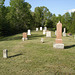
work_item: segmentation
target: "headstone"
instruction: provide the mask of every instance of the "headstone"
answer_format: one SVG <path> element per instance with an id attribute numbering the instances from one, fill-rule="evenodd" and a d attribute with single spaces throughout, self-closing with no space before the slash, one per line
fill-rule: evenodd
<path id="1" fill-rule="evenodd" d="M 31 32 L 29 28 L 28 33 L 27 35 L 31 35 Z"/>
<path id="2" fill-rule="evenodd" d="M 66 28 L 64 28 L 64 32 L 66 33 Z"/>
<path id="3" fill-rule="evenodd" d="M 55 36 L 56 34 L 56 29 L 55 31 Z"/>
<path id="4" fill-rule="evenodd" d="M 36 31 L 38 31 L 38 28 L 36 28 Z"/>
<path id="5" fill-rule="evenodd" d="M 44 39 L 42 38 L 41 37 L 41 42 L 44 43 Z"/>
<path id="6" fill-rule="evenodd" d="M 66 28 L 64 28 L 63 36 L 66 36 Z"/>
<path id="7" fill-rule="evenodd" d="M 64 44 L 62 42 L 62 23 L 60 23 L 60 20 L 57 24 L 57 30 L 55 43 L 53 45 L 54 48 L 64 49 Z"/>
<path id="8" fill-rule="evenodd" d="M 3 58 L 8 58 L 8 50 L 6 49 L 4 50 L 3 51 Z"/>
<path id="9" fill-rule="evenodd" d="M 44 30 L 47 31 L 47 27 L 44 27 Z"/>
<path id="10" fill-rule="evenodd" d="M 47 31 L 43 30 L 43 34 L 46 34 L 46 32 Z"/>
<path id="11" fill-rule="evenodd" d="M 22 40 L 24 41 L 28 39 L 27 37 L 27 33 L 25 32 L 24 31 Z"/>
<path id="12" fill-rule="evenodd" d="M 47 31 L 46 33 L 46 37 L 51 37 L 51 31 Z"/>
<path id="13" fill-rule="evenodd" d="M 41 32 L 42 31 L 42 27 L 40 27 Z"/>
<path id="14" fill-rule="evenodd" d="M 74 34 L 74 38 L 75 40 L 75 36 Z"/>

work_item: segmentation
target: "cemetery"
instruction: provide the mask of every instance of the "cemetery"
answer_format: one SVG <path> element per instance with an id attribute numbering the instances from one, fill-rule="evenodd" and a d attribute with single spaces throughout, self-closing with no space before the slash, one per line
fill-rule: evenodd
<path id="1" fill-rule="evenodd" d="M 30 33 L 32 33 L 31 37 L 30 35 L 27 36 L 28 40 L 22 41 L 22 37 L 25 35 L 23 33 L 12 36 L 3 38 L 0 37 L 0 71 L 1 75 L 7 74 L 10 75 L 10 74 L 13 75 L 18 75 L 18 74 L 22 75 L 26 74 L 27 75 L 37 75 L 37 74 L 41 75 L 48 74 L 46 75 L 50 74 L 53 75 L 57 74 L 62 75 L 74 75 L 75 69 L 75 62 L 74 64 L 75 58 L 75 40 L 73 36 L 65 36 L 67 37 L 62 36 L 62 38 L 64 45 L 64 49 L 59 49 L 53 48 L 53 43 L 54 43 L 56 38 L 55 33 L 56 32 L 51 31 L 52 36 L 50 37 L 46 37 L 46 35 L 43 35 L 42 31 L 39 30 L 38 32 L 35 30 L 34 30 Z M 8 50 L 8 54 L 7 58 L 1 56 L 3 56 L 3 50 L 6 49 Z M 41 41 L 44 41 L 44 43 L 41 43 Z"/>
<path id="2" fill-rule="evenodd" d="M 32 0 L 11 0 L 0 0 L 0 75 L 75 75 L 75 9 L 73 9 L 68 12 L 69 10 L 65 10 L 66 7 L 69 1 L 67 2 L 63 0 L 64 1 L 54 1 L 56 2 L 49 0 L 34 0 L 36 1 Z M 45 6 L 40 6 L 41 3 L 43 3 L 50 6 L 51 7 Z M 5 2 L 6 3 L 9 2 L 9 6 L 5 6 Z M 31 5 L 31 3 L 36 6 L 32 12 L 32 10 L 34 6 Z M 66 4 L 65 8 L 63 10 L 62 7 Z M 59 14 L 56 14 L 57 9 Z M 63 14 L 62 14 L 63 12 L 62 11 L 66 12 Z M 70 7 L 72 6 L 70 5 L 69 5 Z M 54 12 L 51 11 L 54 10 Z M 29 3 L 27 2 L 29 1 Z M 72 11 L 74 10 L 74 12 Z"/>

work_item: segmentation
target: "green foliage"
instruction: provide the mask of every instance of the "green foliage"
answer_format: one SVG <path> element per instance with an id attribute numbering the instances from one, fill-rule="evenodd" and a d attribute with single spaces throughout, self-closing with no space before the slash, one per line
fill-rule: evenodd
<path id="1" fill-rule="evenodd" d="M 58 21 L 57 22 L 57 18 L 55 14 L 53 14 L 51 18 L 51 20 L 53 23 L 53 28 L 56 28 L 56 25 Z"/>
<path id="2" fill-rule="evenodd" d="M 10 0 L 10 6 L 6 7 L 4 5 L 4 1 L 6 0 L 0 0 L 0 36 L 6 36 L 15 34 L 27 31 L 27 29 L 35 29 L 36 27 L 40 27 L 40 26 L 44 27 L 45 26 L 52 30 L 56 30 L 56 26 L 59 20 L 62 24 L 62 27 L 67 29 L 67 32 L 75 33 L 75 12 L 71 13 L 71 14 L 68 12 L 67 11 L 64 15 L 60 15 L 60 13 L 57 17 L 56 15 L 51 13 L 48 8 L 44 6 L 36 7 L 33 13 L 31 10 L 29 9 L 31 9 L 31 5 L 28 3 L 24 1 L 26 0 Z"/>
<path id="3" fill-rule="evenodd" d="M 73 33 L 75 33 L 75 12 L 70 14 L 72 15 L 72 20 L 71 31 Z"/>
<path id="4" fill-rule="evenodd" d="M 5 1 L 6 0 L 0 0 L 0 5 L 3 5 Z"/>
<path id="5" fill-rule="evenodd" d="M 13 0 L 10 0 L 10 10 L 8 14 L 7 15 L 7 20 L 11 20 L 10 21 L 11 28 L 13 33 L 18 33 L 24 31 L 26 31 L 28 27 L 29 26 L 31 21 L 30 22 L 31 16 L 30 11 L 31 5 L 29 3 L 25 2 L 23 1 L 25 0 L 15 0 L 17 1 Z M 13 31 L 17 30 L 16 31 L 16 32 Z"/>
<path id="6" fill-rule="evenodd" d="M 44 6 L 40 6 L 42 7 L 36 7 L 35 10 L 35 25 L 39 27 L 40 26 L 44 26 L 45 25 L 46 27 L 47 23 L 47 19 L 48 21 L 50 19 L 52 15 L 48 8 Z"/>

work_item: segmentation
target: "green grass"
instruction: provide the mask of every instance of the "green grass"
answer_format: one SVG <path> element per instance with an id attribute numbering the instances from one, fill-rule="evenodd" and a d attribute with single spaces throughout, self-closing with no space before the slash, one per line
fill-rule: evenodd
<path id="1" fill-rule="evenodd" d="M 22 41 L 22 34 L 18 34 L 13 36 L 7 37 L 4 38 L 0 37 L 0 75 L 75 75 L 75 39 L 73 39 L 73 36 L 67 37 L 62 37 L 64 45 L 65 45 L 65 49 L 57 49 L 53 48 L 53 44 L 55 40 L 55 36 L 53 31 L 52 33 L 52 37 L 50 38 L 46 38 L 45 35 L 42 34 L 42 31 L 37 32 L 33 31 L 30 33 L 33 35 L 29 36 L 28 35 L 28 40 L 24 41 Z M 6 59 L 4 59 L 2 54 L 4 49 L 8 49 L 8 58 Z M 44 38 L 44 43 L 42 43 L 40 42 L 41 38 Z"/>

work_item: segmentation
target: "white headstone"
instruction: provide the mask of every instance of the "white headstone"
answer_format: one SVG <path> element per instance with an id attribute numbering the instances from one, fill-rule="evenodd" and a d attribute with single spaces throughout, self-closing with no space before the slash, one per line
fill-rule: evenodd
<path id="1" fill-rule="evenodd" d="M 66 28 L 64 28 L 63 36 L 66 36 Z"/>
<path id="2" fill-rule="evenodd" d="M 74 38 L 75 40 L 75 36 L 74 34 Z"/>
<path id="3" fill-rule="evenodd" d="M 44 30 L 47 31 L 47 27 L 44 27 Z"/>
<path id="4" fill-rule="evenodd" d="M 28 29 L 28 34 L 26 35 L 31 35 L 31 31 L 29 30 Z"/>
<path id="5" fill-rule="evenodd" d="M 38 28 L 36 28 L 36 31 L 38 31 Z"/>
<path id="6" fill-rule="evenodd" d="M 66 36 L 66 34 L 67 33 L 63 32 L 63 36 Z"/>
<path id="7" fill-rule="evenodd" d="M 46 37 L 51 37 L 51 31 L 47 31 L 46 33 Z"/>
<path id="8" fill-rule="evenodd" d="M 42 38 L 41 37 L 41 42 L 44 43 L 44 39 Z"/>
<path id="9" fill-rule="evenodd" d="M 56 34 L 56 29 L 55 31 L 55 36 Z"/>
<path id="10" fill-rule="evenodd" d="M 8 50 L 6 49 L 4 50 L 3 51 L 3 58 L 7 58 L 8 56 Z"/>
<path id="11" fill-rule="evenodd" d="M 42 27 L 40 27 L 40 30 L 42 30 Z"/>
<path id="12" fill-rule="evenodd" d="M 47 31 L 43 30 L 43 34 L 46 34 L 46 32 Z"/>
<path id="13" fill-rule="evenodd" d="M 64 28 L 64 32 L 66 33 L 66 28 Z"/>

